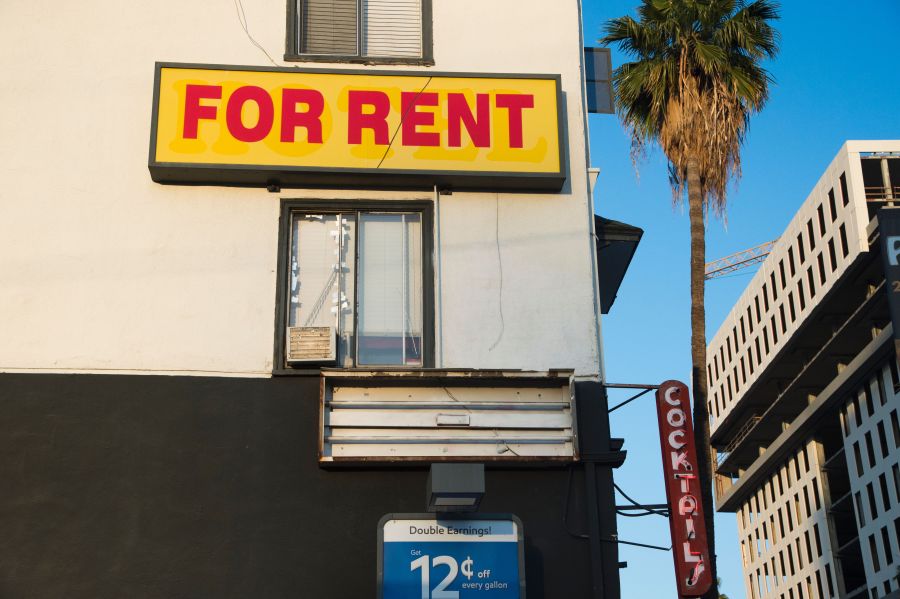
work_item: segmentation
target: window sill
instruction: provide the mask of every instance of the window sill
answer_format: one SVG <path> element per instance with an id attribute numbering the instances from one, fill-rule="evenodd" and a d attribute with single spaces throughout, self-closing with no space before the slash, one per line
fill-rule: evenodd
<path id="1" fill-rule="evenodd" d="M 330 366 L 311 366 L 303 368 L 292 368 L 288 367 L 282 368 L 276 368 L 271 371 L 274 377 L 282 376 L 295 377 L 317 377 L 321 375 L 323 371 L 335 372 L 354 373 L 388 372 L 393 373 L 417 373 L 433 371 L 435 369 L 431 367 L 389 366 L 372 367 L 374 366 L 352 367 L 343 368 L 332 365 Z"/>
<path id="2" fill-rule="evenodd" d="M 342 56 L 284 54 L 284 60 L 288 62 L 336 63 L 341 64 L 374 65 L 409 65 L 430 67 L 435 65 L 434 59 L 430 58 L 375 57 L 364 57 Z"/>
<path id="3" fill-rule="evenodd" d="M 292 377 L 318 377 L 321 373 L 321 367 L 311 367 L 309 368 L 276 368 L 272 370 L 273 377 L 285 376 Z"/>

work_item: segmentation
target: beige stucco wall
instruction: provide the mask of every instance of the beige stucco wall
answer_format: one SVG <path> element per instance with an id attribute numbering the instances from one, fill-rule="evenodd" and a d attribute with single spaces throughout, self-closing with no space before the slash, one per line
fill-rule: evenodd
<path id="1" fill-rule="evenodd" d="M 127 3 L 101 0 L 45 6 L 26 0 L 7 0 L 0 4 L 0 268 L 0 370 L 183 372 L 265 376 L 272 368 L 278 206 L 281 197 L 431 198 L 432 194 L 290 190 L 274 195 L 262 189 L 163 186 L 151 182 L 147 167 L 154 61 L 270 66 L 270 62 L 245 36 L 232 1 Z M 579 15 L 577 1 L 515 0 L 434 0 L 435 71 L 560 73 L 565 91 L 570 177 L 562 194 L 455 193 L 440 199 L 439 365 L 446 367 L 575 368 L 582 375 L 597 374 L 599 357 L 591 261 L 590 204 L 587 191 L 580 67 Z M 285 8 L 284 0 L 242 0 L 250 31 L 280 66 L 284 50 Z M 502 320 L 497 243 L 503 265 Z"/>

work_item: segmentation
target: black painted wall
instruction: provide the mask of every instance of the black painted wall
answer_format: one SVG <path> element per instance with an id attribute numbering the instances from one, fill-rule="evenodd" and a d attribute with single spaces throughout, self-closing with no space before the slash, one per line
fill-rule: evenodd
<path id="1" fill-rule="evenodd" d="M 384 513 L 423 511 L 427 469 L 323 470 L 316 464 L 318 378 L 239 379 L 182 377 L 0 374 L 0 599 L 286 598 L 355 599 L 374 597 L 377 522 Z M 585 532 L 583 475 L 577 466 L 570 481 L 568 468 L 488 470 L 482 512 L 515 512 L 525 523 L 526 567 L 529 599 L 592 597 L 588 542 L 565 531 L 562 519 L 564 503 L 569 498 L 569 526 L 575 533 Z"/>

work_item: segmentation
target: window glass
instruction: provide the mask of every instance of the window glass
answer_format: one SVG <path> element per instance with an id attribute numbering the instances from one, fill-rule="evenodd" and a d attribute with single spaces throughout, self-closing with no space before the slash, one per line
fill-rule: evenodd
<path id="1" fill-rule="evenodd" d="M 849 254 L 849 250 L 847 234 L 845 225 L 843 223 L 839 229 L 840 236 L 841 252 L 842 256 L 846 258 Z"/>
<path id="2" fill-rule="evenodd" d="M 880 564 L 878 552 L 876 543 L 874 535 L 869 535 L 869 546 L 871 562 L 875 573 L 880 572 Z M 878 595 L 873 594 L 873 598 Z"/>
<path id="3" fill-rule="evenodd" d="M 358 357 L 358 365 L 422 365 L 422 276 L 421 219 L 419 214 L 362 214 L 360 218 Z"/>
<path id="4" fill-rule="evenodd" d="M 892 467 L 894 486 L 895 497 L 896 497 L 898 503 L 900 503 L 900 465 L 894 464 Z M 900 543 L 900 536 L 898 536 L 898 543 Z"/>
<path id="5" fill-rule="evenodd" d="M 887 478 L 886 473 L 879 474 L 879 481 L 882 494 L 882 504 L 885 511 L 889 510 L 891 508 L 891 504 L 889 495 Z"/>
<path id="6" fill-rule="evenodd" d="M 292 52 L 298 51 L 302 55 L 359 58 L 390 58 L 415 59 L 424 57 L 423 22 L 423 0 L 296 0 L 295 11 L 297 34 L 296 47 Z"/>
<path id="7" fill-rule="evenodd" d="M 898 420 L 898 414 L 897 410 L 893 410 L 891 414 L 891 422 L 893 431 L 894 443 L 895 447 L 900 448 L 900 420 Z"/>
<path id="8" fill-rule="evenodd" d="M 423 366 L 423 272 L 422 217 L 420 213 L 370 213 L 353 211 L 339 214 L 295 213 L 292 217 L 290 275 L 290 292 L 287 322 L 288 327 L 332 327 L 335 333 L 337 365 L 341 367 L 366 366 Z"/>
<path id="9" fill-rule="evenodd" d="M 840 186 L 843 206 L 847 206 L 849 202 L 849 198 L 848 193 L 846 176 L 844 172 L 840 176 Z"/>
<path id="10" fill-rule="evenodd" d="M 294 216 L 291 243 L 291 273 L 288 327 L 334 327 L 337 335 L 337 364 L 347 366 L 352 365 L 352 344 L 354 304 L 354 285 L 353 266 L 355 262 L 355 215 L 306 214 Z"/>
<path id="11" fill-rule="evenodd" d="M 889 449 L 887 441 L 887 435 L 886 430 L 884 425 L 884 421 L 878 421 L 877 426 L 877 436 L 879 440 L 882 456 L 883 458 L 887 458 L 889 453 Z"/>
<path id="12" fill-rule="evenodd" d="M 870 512 L 871 520 L 874 520 L 878 518 L 878 511 L 873 484 L 869 482 L 866 486 L 868 496 Z"/>
<path id="13" fill-rule="evenodd" d="M 872 436 L 871 431 L 867 431 L 864 436 L 870 468 L 874 468 L 876 462 L 874 449 L 872 440 Z"/>

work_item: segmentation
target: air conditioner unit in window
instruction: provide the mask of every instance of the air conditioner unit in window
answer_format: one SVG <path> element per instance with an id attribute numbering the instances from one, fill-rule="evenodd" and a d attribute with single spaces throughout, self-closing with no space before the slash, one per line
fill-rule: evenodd
<path id="1" fill-rule="evenodd" d="M 288 364 L 315 363 L 336 363 L 336 338 L 335 327 L 325 327 L 288 327 L 286 355 Z"/>

